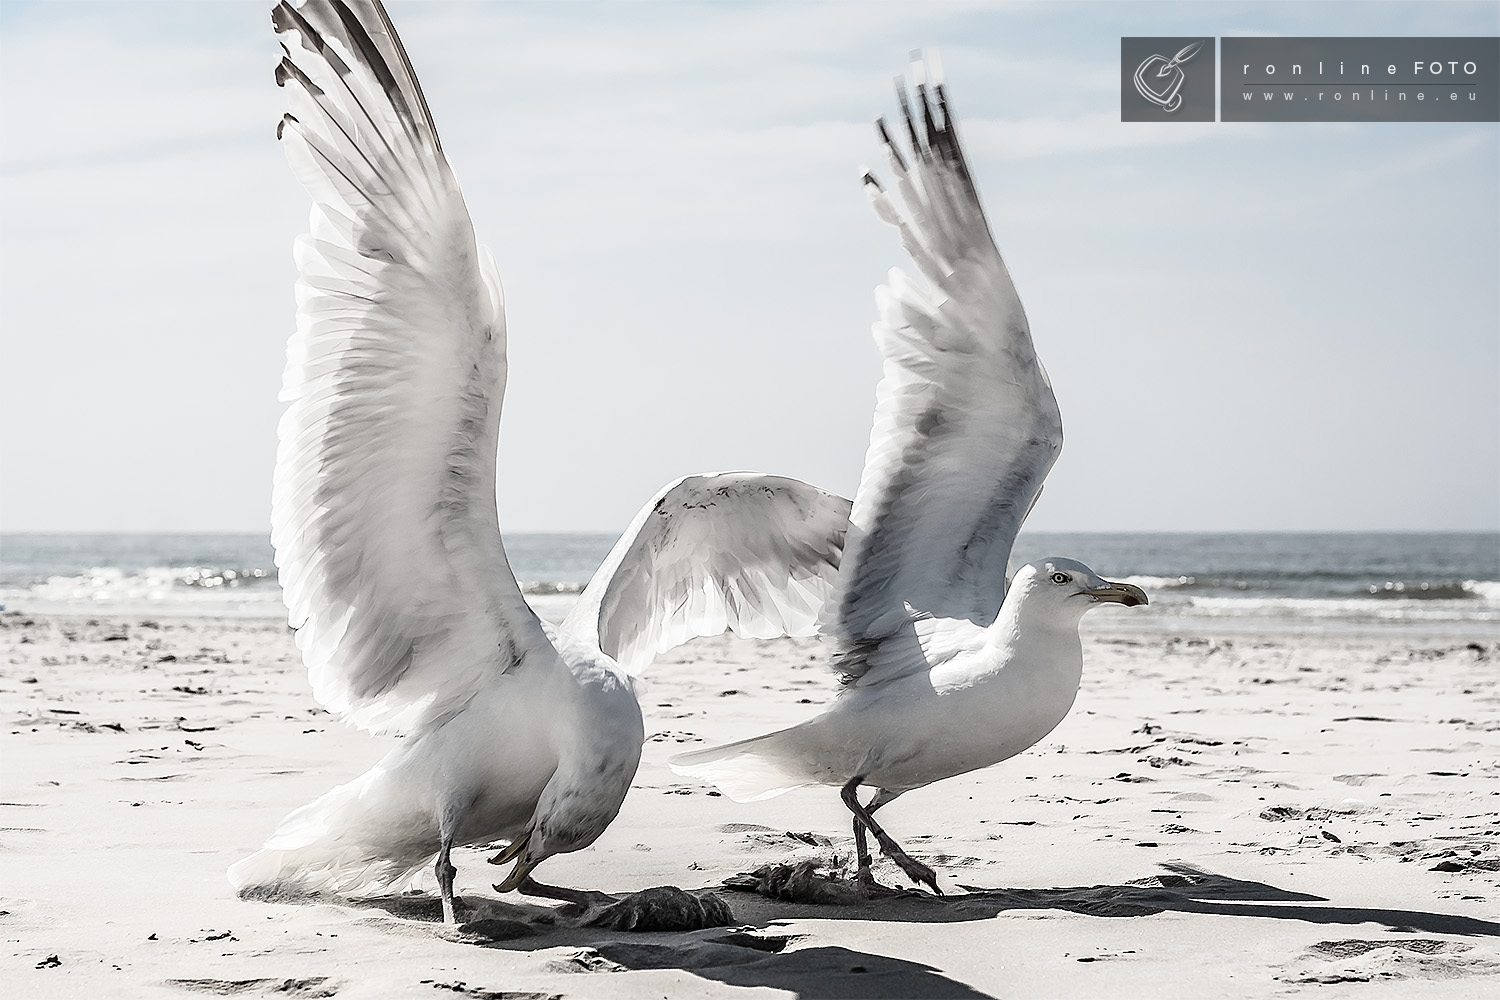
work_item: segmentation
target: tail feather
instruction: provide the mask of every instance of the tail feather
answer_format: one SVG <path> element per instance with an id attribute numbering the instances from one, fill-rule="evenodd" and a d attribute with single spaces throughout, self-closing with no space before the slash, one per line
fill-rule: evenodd
<path id="1" fill-rule="evenodd" d="M 231 885 L 244 897 L 277 898 L 327 894 L 354 897 L 404 891 L 427 869 L 426 861 L 413 865 L 369 856 L 356 850 L 331 851 L 324 845 L 312 845 L 307 848 L 290 851 L 263 849 L 231 866 L 227 873 Z"/>
<path id="2" fill-rule="evenodd" d="M 261 850 L 229 867 L 228 881 L 241 895 L 262 897 L 325 894 L 356 896 L 403 890 L 418 878 L 439 849 L 432 819 L 416 810 L 393 808 L 374 780 L 378 768 L 289 813 Z"/>
<path id="3" fill-rule="evenodd" d="M 751 802 L 770 798 L 796 788 L 818 783 L 817 779 L 796 766 L 797 756 L 790 751 L 788 735 L 797 732 L 794 728 L 728 744 L 675 755 L 667 761 L 674 772 L 713 784 L 736 802 Z"/>

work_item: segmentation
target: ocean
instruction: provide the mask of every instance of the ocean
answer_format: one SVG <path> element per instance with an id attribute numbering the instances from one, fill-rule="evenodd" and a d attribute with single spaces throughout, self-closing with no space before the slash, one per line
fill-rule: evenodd
<path id="1" fill-rule="evenodd" d="M 1182 625 L 1236 629 L 1362 627 L 1401 624 L 1436 631 L 1500 636 L 1500 533 L 1025 533 L 1018 539 L 1013 564 L 1056 553 L 1081 559 L 1108 578 L 1136 583 L 1149 593 L 1152 607 L 1109 615 L 1109 627 L 1143 628 Z M 283 614 L 272 548 L 263 534 L 112 534 L 0 533 L 0 605 L 21 612 L 239 615 L 278 617 Z M 539 613 L 553 619 L 563 613 L 616 540 L 603 533 L 510 533 L 505 541 L 514 572 Z"/>

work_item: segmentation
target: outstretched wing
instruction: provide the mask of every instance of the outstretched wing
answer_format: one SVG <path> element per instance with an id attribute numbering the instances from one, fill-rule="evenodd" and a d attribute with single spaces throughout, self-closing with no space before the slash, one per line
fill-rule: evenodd
<path id="1" fill-rule="evenodd" d="M 466 209 L 406 54 L 379 3 L 310 1 L 276 6 L 272 19 L 285 53 L 276 75 L 290 107 L 278 131 L 291 165 L 314 201 L 310 232 L 296 243 L 298 320 L 288 351 L 273 498 L 272 533 L 287 607 L 319 702 L 364 729 L 409 731 L 459 705 L 547 639 L 508 571 L 499 532 L 495 500 L 496 441 L 506 369 L 504 317 L 493 261 L 477 247 Z"/>
<path id="2" fill-rule="evenodd" d="M 629 673 L 639 675 L 657 654 L 691 639 L 730 630 L 742 637 L 764 638 L 815 633 L 821 610 L 832 594 L 849 520 L 851 501 L 790 478 L 740 472 L 687 476 L 668 485 L 643 507 L 583 592 L 562 626 L 565 632 L 594 641 Z"/>
<path id="3" fill-rule="evenodd" d="M 876 294 L 881 316 L 873 331 L 884 360 L 874 423 L 840 579 L 840 595 L 827 630 L 836 640 L 835 666 L 849 679 L 860 677 L 868 650 L 908 628 L 916 614 L 991 624 L 1004 597 L 1008 558 L 1016 535 L 1062 446 L 1062 426 L 1051 384 L 1033 349 L 1024 310 L 991 235 L 961 147 L 942 83 L 923 83 L 919 64 L 913 102 L 898 80 L 910 160 L 881 120 L 877 127 L 889 157 L 895 191 L 888 192 L 868 173 L 864 179 L 878 215 L 900 231 L 903 246 L 925 282 L 925 288 L 896 269 Z"/>

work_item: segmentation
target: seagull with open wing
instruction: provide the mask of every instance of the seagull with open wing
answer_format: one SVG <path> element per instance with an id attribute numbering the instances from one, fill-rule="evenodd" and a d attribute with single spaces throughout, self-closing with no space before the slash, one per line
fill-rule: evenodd
<path id="1" fill-rule="evenodd" d="M 497 889 L 557 894 L 529 877 L 542 860 L 593 844 L 618 813 L 641 758 L 644 721 L 630 680 L 659 650 L 727 629 L 757 637 L 811 633 L 835 580 L 850 502 L 794 480 L 744 473 L 690 476 L 668 485 L 643 508 L 560 627 L 541 621 L 527 604 L 507 562 L 496 511 L 497 437 L 508 362 L 501 286 L 491 257 L 480 245 L 414 72 L 383 5 L 369 0 L 309 0 L 276 5 L 272 20 L 286 53 L 276 73 L 290 106 L 277 131 L 291 164 L 313 201 L 309 233 L 296 242 L 298 324 L 288 346 L 273 493 L 272 536 L 291 623 L 319 703 L 356 727 L 406 738 L 371 770 L 287 815 L 262 849 L 229 869 L 231 884 L 253 894 L 371 894 L 402 887 L 434 863 L 445 920 L 455 920 L 453 848 L 502 840 L 510 845 L 493 860 L 515 866 Z"/>
<path id="2" fill-rule="evenodd" d="M 753 801 L 811 784 L 835 785 L 852 814 L 860 883 L 874 889 L 866 832 L 911 879 L 939 891 L 933 869 L 905 853 L 872 814 L 906 792 L 1008 759 L 1043 739 L 1067 715 L 1079 688 L 1083 659 L 1078 626 L 1085 612 L 1100 605 L 1146 605 L 1146 595 L 1133 584 L 1108 582 L 1075 559 L 1049 558 L 1023 565 L 1007 584 L 1007 569 L 1014 540 L 1062 446 L 1062 423 L 1051 383 L 1034 350 L 1025 313 L 985 219 L 941 82 L 928 83 L 917 63 L 912 88 L 898 81 L 907 153 L 882 120 L 877 125 L 894 181 L 889 192 L 869 173 L 864 180 L 878 216 L 895 227 L 925 285 L 894 269 L 877 294 L 880 317 L 873 330 L 884 361 L 871 438 L 844 548 L 836 595 L 825 610 L 822 632 L 832 643 L 831 663 L 843 685 L 825 712 L 788 730 L 673 757 L 674 770 L 716 784 L 737 801 Z M 875 790 L 863 804 L 856 794 L 862 785 Z"/>

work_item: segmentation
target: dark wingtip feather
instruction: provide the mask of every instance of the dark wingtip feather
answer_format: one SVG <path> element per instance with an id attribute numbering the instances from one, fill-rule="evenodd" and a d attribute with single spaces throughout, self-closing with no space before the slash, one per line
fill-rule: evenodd
<path id="1" fill-rule="evenodd" d="M 394 73 L 366 28 L 355 13 L 344 2 L 336 2 L 333 7 L 347 40 L 361 57 L 366 66 L 373 72 L 408 134 L 420 141 L 422 137 L 417 114 L 410 106 Z"/>
<path id="2" fill-rule="evenodd" d="M 941 140 L 937 123 L 933 114 L 933 103 L 929 96 L 926 84 L 919 83 L 916 87 L 918 104 L 920 104 L 926 141 L 924 153 L 940 152 Z"/>
<path id="3" fill-rule="evenodd" d="M 288 113 L 283 115 L 282 119 L 278 122 L 276 130 L 276 136 L 278 140 L 282 140 L 285 127 L 289 123 L 294 125 L 299 124 L 298 119 Z"/>
<path id="4" fill-rule="evenodd" d="M 315 50 L 321 50 L 324 46 L 323 40 L 299 11 L 284 0 L 272 10 L 272 23 L 277 34 L 283 34 L 290 31 L 296 31 L 302 36 L 305 45 Z"/>
<path id="5" fill-rule="evenodd" d="M 283 33 L 296 25 L 293 19 L 293 13 L 288 3 L 284 1 L 277 4 L 271 9 L 271 22 L 276 33 Z"/>
<path id="6" fill-rule="evenodd" d="M 978 201 L 978 192 L 972 178 L 963 149 L 958 137 L 956 123 L 949 106 L 946 87 L 940 83 L 935 86 L 936 102 L 942 118 L 942 130 L 943 136 L 942 151 L 946 160 L 953 166 L 957 175 L 964 184 L 971 197 Z"/>
<path id="7" fill-rule="evenodd" d="M 934 117 L 938 119 L 936 130 L 935 146 L 946 162 L 957 164 L 960 159 L 957 148 L 956 137 L 944 94 L 940 88 L 935 88 L 930 99 L 930 109 L 936 112 Z"/>
<path id="8" fill-rule="evenodd" d="M 910 101 L 904 79 L 897 77 L 897 96 L 900 104 L 910 143 L 914 153 L 921 154 L 921 145 L 916 128 Z"/>
<path id="9" fill-rule="evenodd" d="M 324 92 L 305 72 L 287 57 L 283 57 L 276 70 L 276 81 L 279 86 L 284 86 L 288 80 L 294 80 L 310 94 L 316 97 L 322 96 Z"/>
<path id="10" fill-rule="evenodd" d="M 877 118 L 875 123 L 877 132 L 881 140 L 902 171 L 908 171 L 908 164 L 891 136 L 885 118 L 882 116 Z"/>
<path id="11" fill-rule="evenodd" d="M 272 22 L 278 34 L 296 30 L 304 47 L 320 55 L 340 76 L 350 72 L 350 68 L 324 35 L 333 37 L 366 66 L 375 77 L 405 131 L 420 145 L 432 145 L 441 153 L 441 143 L 406 53 L 383 7 L 378 3 L 373 7 L 378 29 L 388 36 L 418 106 L 413 109 L 394 72 L 358 14 L 343 0 L 334 0 L 326 6 L 308 10 L 307 16 L 285 0 L 272 9 Z M 301 73 L 293 68 L 313 93 L 320 94 Z"/>

